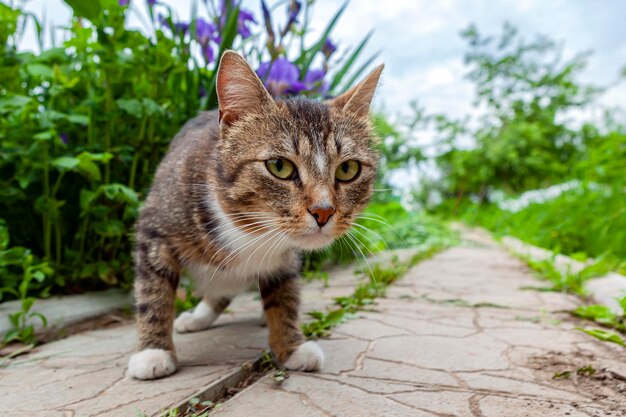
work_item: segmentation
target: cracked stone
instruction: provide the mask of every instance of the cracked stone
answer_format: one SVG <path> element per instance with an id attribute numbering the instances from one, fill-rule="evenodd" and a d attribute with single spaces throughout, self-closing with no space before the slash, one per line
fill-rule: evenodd
<path id="1" fill-rule="evenodd" d="M 476 334 L 461 340 L 438 336 L 402 336 L 380 340 L 368 355 L 368 357 L 409 364 L 413 364 L 424 368 L 457 371 L 473 371 L 505 369 L 509 366 L 502 355 L 508 345 L 482 334 Z"/>

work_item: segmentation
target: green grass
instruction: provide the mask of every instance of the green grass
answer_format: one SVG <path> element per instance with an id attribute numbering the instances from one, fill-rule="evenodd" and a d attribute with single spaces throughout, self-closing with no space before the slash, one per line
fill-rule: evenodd
<path id="1" fill-rule="evenodd" d="M 497 235 L 511 235 L 531 244 L 583 260 L 588 257 L 612 259 L 618 271 L 626 272 L 626 207 L 626 195 L 618 190 L 583 188 L 569 191 L 554 199 L 543 203 L 532 204 L 515 213 L 502 210 L 494 205 L 466 205 L 461 216 L 464 221 L 487 228 Z"/>

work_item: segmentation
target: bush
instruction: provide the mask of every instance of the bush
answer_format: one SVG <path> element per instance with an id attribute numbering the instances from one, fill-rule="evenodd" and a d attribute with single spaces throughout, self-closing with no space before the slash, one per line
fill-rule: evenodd
<path id="1" fill-rule="evenodd" d="M 317 97 L 333 94 L 350 86 L 366 69 L 372 58 L 356 66 L 369 35 L 359 45 L 338 57 L 329 36 L 345 8 L 340 8 L 318 39 L 308 46 L 302 39 L 309 30 L 311 2 L 291 1 L 287 6 L 287 19 L 282 27 L 275 26 L 272 14 L 263 1 L 264 23 L 233 1 L 221 1 L 219 5 L 202 2 L 210 16 L 207 21 L 194 14 L 188 22 L 175 21 L 168 7 L 153 1 L 145 2 L 150 18 L 145 33 L 123 27 L 130 2 L 122 0 L 66 1 L 74 7 L 75 17 L 65 31 L 63 44 L 37 53 L 21 52 L 17 47 L 18 36 L 28 19 L 33 19 L 41 40 L 45 33 L 39 22 L 19 9 L 0 4 L 0 205 L 0 288 L 9 289 L 0 293 L 12 299 L 24 277 L 26 264 L 45 265 L 44 273 L 29 281 L 27 294 L 47 295 L 52 292 L 71 292 L 129 285 L 133 277 L 131 254 L 132 228 L 155 169 L 173 136 L 182 124 L 201 110 L 216 108 L 215 81 L 216 64 L 225 49 L 235 49 L 245 54 L 258 71 L 270 91 L 277 95 L 301 94 Z M 290 49 L 285 47 L 288 43 L 301 46 Z M 329 60 L 336 69 L 329 72 Z"/>

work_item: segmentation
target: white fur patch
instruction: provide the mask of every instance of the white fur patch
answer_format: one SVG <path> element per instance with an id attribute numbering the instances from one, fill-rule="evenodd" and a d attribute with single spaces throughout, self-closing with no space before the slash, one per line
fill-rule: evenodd
<path id="1" fill-rule="evenodd" d="M 221 237 L 221 244 L 225 245 L 227 257 L 222 264 L 215 265 L 209 264 L 187 263 L 186 268 L 196 283 L 196 287 L 201 294 L 205 294 L 211 297 L 234 297 L 252 286 L 261 277 L 267 276 L 284 266 L 285 258 L 285 251 L 294 247 L 292 239 L 286 236 L 277 228 L 272 226 L 258 230 L 256 234 L 247 233 L 235 226 L 228 218 L 217 202 L 211 201 L 207 203 L 217 218 L 216 225 Z"/>
<path id="2" fill-rule="evenodd" d="M 148 380 L 155 379 L 170 375 L 176 371 L 176 365 L 171 353 L 161 349 L 146 349 L 132 355 L 129 361 L 128 370 L 131 377 L 142 380 Z"/>
<path id="3" fill-rule="evenodd" d="M 174 325 L 175 330 L 180 333 L 193 332 L 207 329 L 214 323 L 218 316 L 209 304 L 202 300 L 195 308 L 193 311 L 186 311 L 180 314 L 175 320 Z"/>
<path id="4" fill-rule="evenodd" d="M 291 355 L 283 365 L 286 369 L 297 371 L 314 371 L 318 370 L 322 367 L 324 360 L 324 354 L 320 347 L 314 341 L 307 341 L 298 347 L 295 352 Z"/>
<path id="5" fill-rule="evenodd" d="M 321 153 L 317 153 L 315 156 L 315 161 L 320 173 L 325 173 L 326 171 L 327 160 L 325 155 Z"/>

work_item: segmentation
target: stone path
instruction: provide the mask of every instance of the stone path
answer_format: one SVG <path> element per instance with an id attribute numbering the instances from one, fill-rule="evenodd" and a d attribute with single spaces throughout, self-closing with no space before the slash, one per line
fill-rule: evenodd
<path id="1" fill-rule="evenodd" d="M 577 324 L 563 310 L 575 308 L 578 300 L 569 295 L 520 290 L 521 287 L 539 285 L 525 266 L 507 254 L 483 234 L 474 232 L 465 236 L 471 242 L 448 250 L 414 268 L 388 292 L 388 298 L 377 300 L 376 311 L 360 314 L 361 318 L 347 322 L 336 329 L 331 339 L 319 341 L 327 356 L 327 362 L 319 374 L 292 373 L 281 385 L 268 376 L 250 387 L 215 412 L 215 416 L 277 416 L 283 410 L 294 416 L 480 416 L 488 417 L 555 416 L 626 416 L 626 349 L 599 341 L 573 329 Z M 578 369 L 590 365 L 597 371 L 592 377 L 576 375 Z M 554 373 L 571 371 L 570 379 L 553 380 Z"/>
<path id="2" fill-rule="evenodd" d="M 368 311 L 336 328 L 331 338 L 319 341 L 328 358 L 321 372 L 312 374 L 291 372 L 288 379 L 278 384 L 269 375 L 256 382 L 213 412 L 217 416 L 510 416 L 626 416 L 626 349 L 594 339 L 573 329 L 579 324 L 563 311 L 575 307 L 577 300 L 569 295 L 521 290 L 524 286 L 539 285 L 522 263 L 508 255 L 483 234 L 467 232 L 465 244 L 448 250 L 414 268 Z M 0 370 L 0 416 L 73 416 L 135 416 L 139 410 L 151 415 L 191 397 L 237 370 L 243 362 L 255 359 L 266 346 L 266 330 L 259 325 L 259 302 L 252 293 L 239 298 L 214 329 L 204 332 L 175 336 L 182 368 L 173 377 L 151 382 L 134 381 L 127 377 L 125 367 L 135 339 L 133 325 L 85 333 L 45 345 Z M 304 310 L 320 309 L 331 303 L 333 297 L 351 294 L 356 280 L 350 269 L 332 272 L 329 289 L 317 282 L 304 287 Z M 591 365 L 597 372 L 592 376 L 578 376 L 576 370 Z M 570 378 L 552 379 L 555 373 L 570 371 Z"/>

